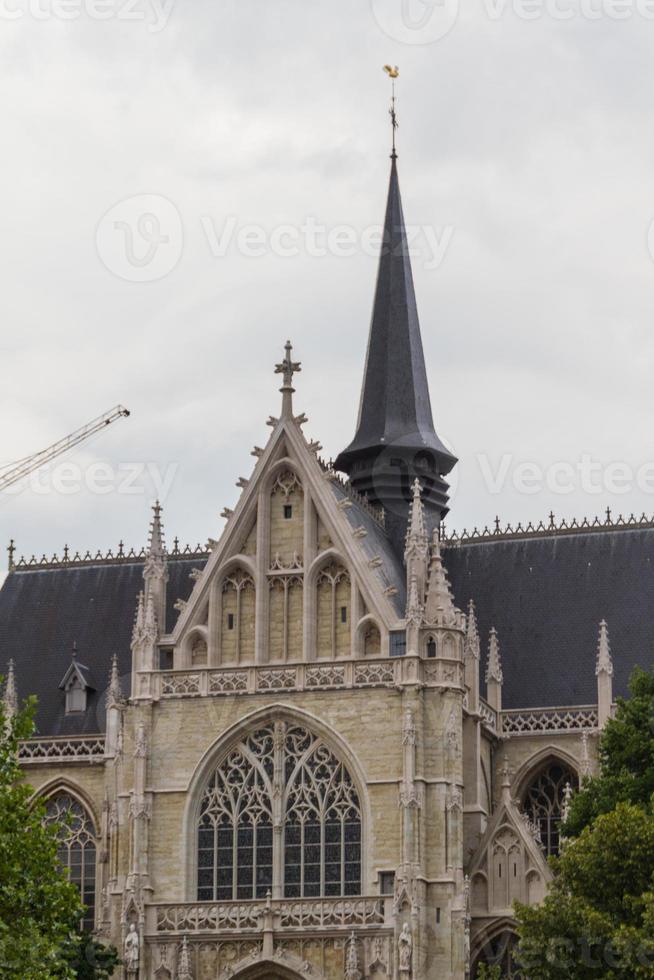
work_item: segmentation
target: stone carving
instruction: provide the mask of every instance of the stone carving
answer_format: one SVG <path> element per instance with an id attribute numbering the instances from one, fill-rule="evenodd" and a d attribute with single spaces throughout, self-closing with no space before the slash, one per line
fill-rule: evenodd
<path id="1" fill-rule="evenodd" d="M 209 694 L 215 694 L 247 692 L 248 680 L 248 675 L 246 671 L 223 671 L 210 674 L 209 681 Z"/>
<path id="2" fill-rule="evenodd" d="M 598 718 L 597 709 L 593 707 L 581 707 L 566 709 L 544 709 L 533 711 L 502 711 L 501 716 L 501 727 L 503 736 L 527 735 L 549 732 L 568 732 L 579 731 L 587 733 L 597 728 Z"/>
<path id="3" fill-rule="evenodd" d="M 145 758 L 147 754 L 147 738 L 144 725 L 140 723 L 137 728 L 135 738 L 134 756 L 137 758 Z"/>
<path id="4" fill-rule="evenodd" d="M 383 899 L 373 898 L 328 898 L 320 899 L 272 900 L 272 908 L 278 919 L 277 929 L 306 930 L 313 928 L 347 928 L 384 925 L 385 920 Z M 156 933 L 168 933 L 189 934 L 258 931 L 260 927 L 260 917 L 266 905 L 263 901 L 242 903 L 193 903 L 177 905 L 163 905 L 156 908 Z"/>
<path id="5" fill-rule="evenodd" d="M 200 674 L 196 673 L 176 673 L 162 675 L 162 683 L 161 690 L 162 696 L 175 696 L 179 697 L 192 696 L 200 694 Z"/>
<path id="6" fill-rule="evenodd" d="M 346 963 L 345 965 L 344 980 L 362 980 L 362 974 L 359 968 L 359 962 L 355 934 L 353 930 L 347 945 Z"/>
<path id="7" fill-rule="evenodd" d="M 399 935 L 398 942 L 399 971 L 401 980 L 408 980 L 411 976 L 411 968 L 413 945 L 412 935 L 409 925 L 405 922 Z"/>
<path id="8" fill-rule="evenodd" d="M 297 673 L 295 669 L 291 668 L 284 668 L 274 669 L 259 671 L 257 677 L 257 690 L 273 690 L 292 689 L 296 687 L 297 681 Z"/>
<path id="9" fill-rule="evenodd" d="M 177 974 L 177 980 L 193 980 L 192 968 L 190 951 L 187 938 L 185 934 L 182 944 L 179 955 Z"/>
<path id="10" fill-rule="evenodd" d="M 21 742 L 19 748 L 19 759 L 21 763 L 32 762 L 41 762 L 51 760 L 57 762 L 68 760 L 72 761 L 83 760 L 89 762 L 104 762 L 105 742 L 104 737 L 85 738 L 73 737 L 71 738 L 32 739 Z"/>
<path id="11" fill-rule="evenodd" d="M 134 977 L 138 976 L 140 957 L 140 942 L 135 922 L 131 922 L 124 943 L 124 962 L 127 977 Z"/>
<path id="12" fill-rule="evenodd" d="M 355 664 L 354 682 L 356 686 L 393 686 L 395 682 L 395 675 L 394 666 L 390 664 L 376 663 L 378 664 Z"/>
<path id="13" fill-rule="evenodd" d="M 337 666 L 319 666 L 317 667 L 307 667 L 305 674 L 305 688 L 324 688 L 345 686 L 345 668 Z"/>

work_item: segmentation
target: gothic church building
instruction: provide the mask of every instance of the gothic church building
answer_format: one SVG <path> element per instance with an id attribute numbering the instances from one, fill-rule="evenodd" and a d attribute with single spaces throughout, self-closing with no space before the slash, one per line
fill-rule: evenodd
<path id="1" fill-rule="evenodd" d="M 539 903 L 551 880 L 546 857 L 557 851 L 560 818 L 570 794 L 597 765 L 597 738 L 637 661 L 647 667 L 653 638 L 654 524 L 642 519 L 500 528 L 448 536 L 441 525 L 448 508 L 448 474 L 457 463 L 434 429 L 394 154 L 358 423 L 354 440 L 330 466 L 303 434 L 304 416 L 292 402 L 299 366 L 288 343 L 280 365 L 281 409 L 247 479 L 220 538 L 197 550 L 165 545 L 161 507 L 155 506 L 148 544 L 142 551 L 19 560 L 11 550 L 9 573 L 0 594 L 0 661 L 11 663 L 3 696 L 8 712 L 27 694 L 38 695 L 37 735 L 20 747 L 24 772 L 53 820 L 72 811 L 74 818 L 60 835 L 60 856 L 87 903 L 87 924 L 122 950 L 121 975 L 132 980 L 461 980 L 474 976 L 479 963 L 499 961 L 506 977 L 514 976 L 512 903 Z"/>

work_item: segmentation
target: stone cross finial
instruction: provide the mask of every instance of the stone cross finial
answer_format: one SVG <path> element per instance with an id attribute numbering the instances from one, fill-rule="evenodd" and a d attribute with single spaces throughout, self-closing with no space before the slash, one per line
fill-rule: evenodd
<path id="1" fill-rule="evenodd" d="M 283 374 L 283 383 L 280 389 L 283 396 L 282 409 L 282 417 L 292 417 L 292 395 L 295 390 L 293 386 L 293 375 L 301 371 L 301 362 L 292 360 L 292 344 L 288 339 L 285 346 L 285 356 L 282 362 L 275 365 L 275 374 Z"/>

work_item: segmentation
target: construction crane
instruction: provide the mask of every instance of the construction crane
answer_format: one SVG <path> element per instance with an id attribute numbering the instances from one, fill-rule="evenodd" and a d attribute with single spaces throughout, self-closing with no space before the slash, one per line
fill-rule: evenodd
<path id="1" fill-rule="evenodd" d="M 122 417 L 128 417 L 131 413 L 120 404 L 41 451 L 16 462 L 0 467 L 0 492 L 5 490 L 45 464 L 49 462 L 78 445 Z"/>

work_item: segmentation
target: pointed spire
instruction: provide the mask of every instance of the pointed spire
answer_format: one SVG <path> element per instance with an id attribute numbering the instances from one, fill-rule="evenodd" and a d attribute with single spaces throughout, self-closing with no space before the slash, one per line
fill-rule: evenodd
<path id="1" fill-rule="evenodd" d="M 503 674 L 502 672 L 498 638 L 495 628 L 490 629 L 487 667 L 485 678 L 487 684 L 492 681 L 497 682 L 500 686 L 503 682 Z"/>
<path id="2" fill-rule="evenodd" d="M 153 506 L 153 517 L 150 528 L 150 534 L 148 546 L 148 557 L 163 560 L 165 556 L 165 549 L 161 517 L 162 508 L 158 499 Z"/>
<path id="3" fill-rule="evenodd" d="M 143 629 L 143 635 L 150 640 L 156 640 L 158 633 L 158 627 L 157 620 L 153 598 L 151 592 L 147 597 L 145 604 L 145 611 Z"/>
<path id="4" fill-rule="evenodd" d="M 140 591 L 138 596 L 137 607 L 132 635 L 132 642 L 135 643 L 139 641 L 143 632 L 145 617 L 144 592 Z"/>
<path id="5" fill-rule="evenodd" d="M 123 699 L 120 680 L 117 654 L 113 654 L 109 683 L 106 696 L 106 705 L 107 709 L 121 703 Z"/>
<path id="6" fill-rule="evenodd" d="M 426 606 L 426 619 L 429 624 L 448 625 L 453 623 L 456 618 L 456 611 L 446 572 L 442 560 L 438 530 L 434 529 L 432 539 L 431 558 L 429 571 Z"/>
<path id="7" fill-rule="evenodd" d="M 613 699 L 613 665 L 610 647 L 608 628 L 606 621 L 602 620 L 600 624 L 596 661 L 596 672 L 598 695 L 598 725 L 600 730 L 604 728 L 612 713 Z"/>
<path id="8" fill-rule="evenodd" d="M 12 658 L 8 663 L 8 667 L 3 698 L 2 698 L 5 717 L 5 721 L 10 721 L 18 712 L 18 697 L 15 676 L 15 666 L 14 661 Z"/>
<path id="9" fill-rule="evenodd" d="M 426 556 L 428 549 L 428 539 L 425 527 L 424 512 L 422 501 L 422 490 L 420 482 L 417 477 L 413 482 L 412 495 L 412 500 L 407 531 L 405 547 L 405 561 L 410 555 L 422 557 Z"/>
<path id="10" fill-rule="evenodd" d="M 406 618 L 407 624 L 411 626 L 419 626 L 423 623 L 424 617 L 423 607 L 419 593 L 416 575 L 414 574 L 411 579 L 407 605 Z"/>
<path id="11" fill-rule="evenodd" d="M 474 657 L 478 661 L 480 658 L 480 641 L 477 624 L 475 606 L 473 600 L 470 600 L 467 621 L 465 648 L 466 655 Z"/>
<path id="12" fill-rule="evenodd" d="M 290 340 L 287 340 L 285 347 L 285 357 L 281 363 L 276 364 L 274 373 L 283 375 L 283 383 L 281 388 L 279 389 L 282 394 L 282 417 L 288 419 L 293 417 L 292 395 L 294 394 L 293 379 L 294 374 L 301 371 L 301 362 L 292 360 L 292 345 Z"/>
<path id="13" fill-rule="evenodd" d="M 612 677 L 613 673 L 613 665 L 610 648 L 608 629 L 606 621 L 602 620 L 600 624 L 596 665 L 596 675 L 599 676 L 602 672 Z"/>
<path id="14" fill-rule="evenodd" d="M 392 535 L 397 548 L 402 546 L 413 477 L 420 475 L 426 504 L 432 515 L 432 524 L 447 512 L 447 484 L 443 478 L 457 462 L 441 441 L 434 428 L 407 238 L 402 207 L 396 160 L 392 159 L 383 237 L 356 434 L 351 444 L 337 457 L 335 468 L 349 474 L 354 487 L 397 518 L 398 527 Z"/>

